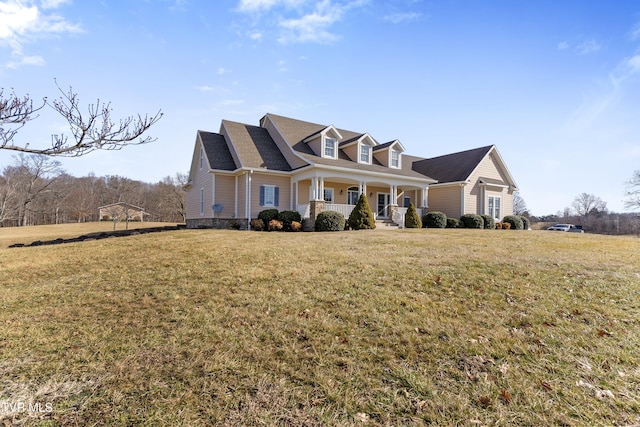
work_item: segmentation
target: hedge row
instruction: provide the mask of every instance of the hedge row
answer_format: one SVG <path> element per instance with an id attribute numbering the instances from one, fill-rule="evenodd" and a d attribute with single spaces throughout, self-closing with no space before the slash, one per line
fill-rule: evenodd
<path id="1" fill-rule="evenodd" d="M 504 217 L 502 223 L 496 223 L 494 219 L 488 215 L 466 214 L 459 219 L 453 218 L 448 218 L 443 212 L 433 211 L 423 216 L 422 221 L 422 226 L 426 228 L 462 228 L 485 229 L 503 229 L 526 230 L 530 229 L 530 222 L 528 218 L 516 215 L 509 215 Z"/>
<path id="2" fill-rule="evenodd" d="M 279 212 L 277 209 L 268 209 L 260 212 L 257 219 L 251 220 L 250 225 L 252 230 L 259 231 L 302 231 L 302 220 L 299 212 L 292 210 L 287 210 Z"/>

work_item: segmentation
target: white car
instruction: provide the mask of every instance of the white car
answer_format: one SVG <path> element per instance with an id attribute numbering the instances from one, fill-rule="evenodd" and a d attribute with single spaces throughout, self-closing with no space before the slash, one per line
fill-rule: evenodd
<path id="1" fill-rule="evenodd" d="M 555 224 L 555 225 L 547 228 L 547 230 L 553 231 L 574 232 L 583 233 L 584 231 L 581 226 L 577 226 L 572 224 Z"/>

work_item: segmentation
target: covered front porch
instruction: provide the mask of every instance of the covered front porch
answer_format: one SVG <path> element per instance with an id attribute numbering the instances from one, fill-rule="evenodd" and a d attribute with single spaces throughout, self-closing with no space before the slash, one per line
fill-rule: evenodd
<path id="1" fill-rule="evenodd" d="M 302 174 L 292 179 L 291 186 L 292 206 L 295 206 L 303 218 L 315 220 L 319 212 L 329 210 L 338 212 L 348 218 L 356 204 L 361 194 L 365 194 L 376 219 L 381 220 L 391 221 L 404 228 L 404 218 L 409 204 L 413 203 L 420 215 L 428 209 L 428 181 L 415 179 L 405 179 L 401 177 L 378 177 L 362 175 L 356 176 L 350 174 L 335 172 L 316 172 L 307 174 Z"/>

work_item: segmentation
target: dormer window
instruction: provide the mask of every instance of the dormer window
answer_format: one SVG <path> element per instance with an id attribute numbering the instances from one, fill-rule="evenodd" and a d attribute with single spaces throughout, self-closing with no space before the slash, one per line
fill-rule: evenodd
<path id="1" fill-rule="evenodd" d="M 324 157 L 336 159 L 337 157 L 337 141 L 335 138 L 325 137 L 324 140 L 324 147 L 323 149 Z"/>
<path id="2" fill-rule="evenodd" d="M 366 144 L 361 144 L 360 147 L 360 163 L 369 164 L 371 164 L 371 146 Z"/>
<path id="3" fill-rule="evenodd" d="M 400 152 L 396 150 L 391 150 L 391 159 L 390 166 L 393 168 L 400 168 Z"/>

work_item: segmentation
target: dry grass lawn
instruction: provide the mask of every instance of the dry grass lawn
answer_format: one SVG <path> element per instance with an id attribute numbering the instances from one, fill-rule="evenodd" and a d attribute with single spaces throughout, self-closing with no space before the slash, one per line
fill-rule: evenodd
<path id="1" fill-rule="evenodd" d="M 412 425 L 509 426 L 623 426 L 640 424 L 640 240 L 636 238 L 540 232 L 473 230 L 420 230 L 329 233 L 268 233 L 204 230 L 183 230 L 53 246 L 7 249 L 5 229 L 0 230 L 0 421 L 23 425 L 320 426 Z"/>

